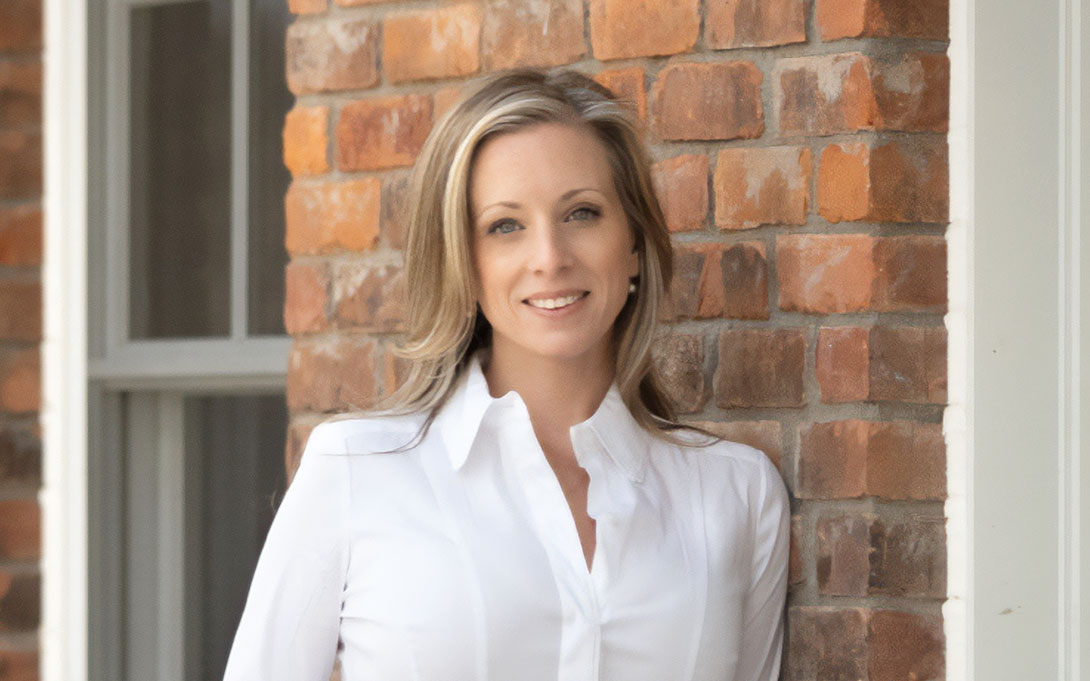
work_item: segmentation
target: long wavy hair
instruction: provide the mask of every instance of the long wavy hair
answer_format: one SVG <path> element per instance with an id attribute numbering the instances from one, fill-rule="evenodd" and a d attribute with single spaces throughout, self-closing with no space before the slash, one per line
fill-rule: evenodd
<path id="1" fill-rule="evenodd" d="M 661 436 L 678 427 L 672 405 L 656 378 L 651 359 L 651 345 L 658 321 L 658 311 L 671 275 L 672 251 L 668 229 L 652 186 L 649 160 L 629 111 L 608 90 L 585 75 L 570 71 L 549 72 L 521 69 L 486 76 L 434 126 L 416 162 L 412 179 L 405 255 L 406 299 L 406 334 L 394 353 L 406 361 L 407 373 L 400 387 L 377 406 L 389 412 L 428 412 L 433 415 L 451 394 L 457 379 L 473 352 L 490 344 L 491 328 L 477 306 L 475 271 L 472 263 L 468 181 L 475 154 L 486 139 L 546 122 L 585 126 L 604 144 L 618 195 L 634 236 L 639 259 L 638 284 L 614 323 L 615 380 L 622 398 L 635 418 L 647 431 Z"/>

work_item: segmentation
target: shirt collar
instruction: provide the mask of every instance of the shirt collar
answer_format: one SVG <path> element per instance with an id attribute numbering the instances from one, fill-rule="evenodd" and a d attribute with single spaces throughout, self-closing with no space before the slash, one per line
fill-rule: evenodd
<path id="1" fill-rule="evenodd" d="M 631 481 L 640 482 L 643 478 L 649 453 L 649 434 L 642 428 L 631 414 L 614 383 L 610 388 L 599 407 L 589 419 L 571 427 L 570 434 L 577 458 L 581 464 L 596 441 L 606 453 L 611 461 L 621 469 Z M 459 378 L 453 393 L 437 415 L 436 420 L 453 468 L 457 471 L 466 463 L 487 413 L 521 399 L 515 392 L 499 398 L 491 397 L 478 355 L 474 355 Z"/>

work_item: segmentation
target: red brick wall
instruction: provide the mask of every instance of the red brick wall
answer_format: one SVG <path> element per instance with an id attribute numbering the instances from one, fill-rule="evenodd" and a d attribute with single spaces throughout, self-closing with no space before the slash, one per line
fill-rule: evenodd
<path id="1" fill-rule="evenodd" d="M 39 0 L 0 0 L 0 681 L 31 681 L 38 678 L 37 632 L 40 610 L 40 510 L 36 499 L 41 477 L 38 413 L 40 403 L 39 343 L 41 339 L 42 185 L 42 59 L 41 6 Z"/>
<path id="2" fill-rule="evenodd" d="M 667 308 L 670 331 L 658 348 L 659 360 L 688 419 L 763 449 L 778 462 L 795 500 L 786 678 L 888 681 L 944 677 L 941 607 L 946 589 L 944 517 L 945 452 L 940 423 L 946 398 L 946 270 L 948 73 L 946 0 L 487 0 L 450 3 L 361 0 L 289 0 L 298 18 L 289 31 L 287 79 L 298 100 L 285 125 L 285 161 L 295 178 L 286 198 L 288 265 L 286 323 L 295 340 L 287 381 L 293 431 L 287 454 L 289 471 L 310 428 L 328 413 L 367 404 L 395 381 L 389 347 L 400 327 L 399 269 L 407 172 L 432 123 L 469 77 L 513 65 L 571 65 L 594 76 L 634 103 L 643 120 L 670 229 L 675 233 L 678 271 Z"/>

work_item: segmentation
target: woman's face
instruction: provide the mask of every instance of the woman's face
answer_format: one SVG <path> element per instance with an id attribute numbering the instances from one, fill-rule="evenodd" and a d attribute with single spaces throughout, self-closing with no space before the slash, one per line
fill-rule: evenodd
<path id="1" fill-rule="evenodd" d="M 638 274 L 639 264 L 633 234 L 616 192 L 605 150 L 594 134 L 585 128 L 556 123 L 543 123 L 491 138 L 481 146 L 471 169 L 469 193 L 473 259 L 479 285 L 477 302 L 492 327 L 493 359 L 503 355 L 509 360 L 536 358 L 609 360 L 613 324 L 627 299 L 630 279 Z"/>

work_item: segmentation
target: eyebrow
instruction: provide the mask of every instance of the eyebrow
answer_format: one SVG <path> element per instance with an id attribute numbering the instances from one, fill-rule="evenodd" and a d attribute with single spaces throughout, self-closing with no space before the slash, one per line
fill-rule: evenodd
<path id="1" fill-rule="evenodd" d="M 487 205 L 476 213 L 478 216 L 492 208 L 498 206 L 514 209 L 519 209 L 522 205 L 516 202 L 502 201 Z M 561 195 L 559 201 L 563 202 L 582 192 L 589 191 L 599 191 L 591 187 L 580 187 L 568 191 Z"/>

